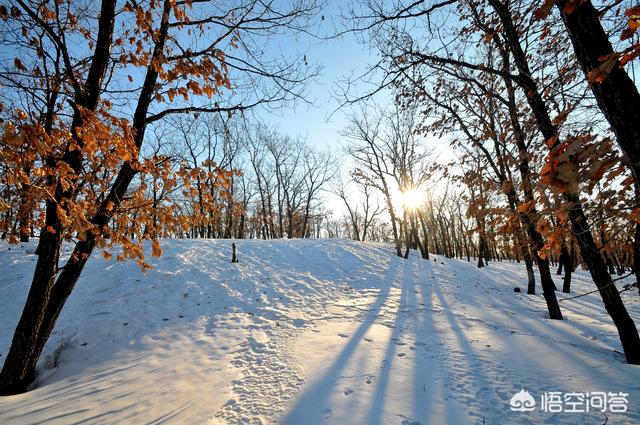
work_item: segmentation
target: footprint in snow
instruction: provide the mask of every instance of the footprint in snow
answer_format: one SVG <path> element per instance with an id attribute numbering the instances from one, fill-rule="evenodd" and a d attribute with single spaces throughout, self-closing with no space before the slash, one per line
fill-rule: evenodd
<path id="1" fill-rule="evenodd" d="M 365 378 L 365 382 L 366 384 L 370 384 L 375 380 L 375 376 L 373 375 L 366 375 Z"/>
<path id="2" fill-rule="evenodd" d="M 322 410 L 321 414 L 322 413 L 325 419 L 329 418 L 333 413 L 332 409 L 327 408 L 327 409 Z"/>
<path id="3" fill-rule="evenodd" d="M 346 388 L 348 389 L 345 389 L 343 393 L 344 393 L 345 397 L 347 397 L 351 396 L 354 392 L 354 390 L 350 388 Z"/>
<path id="4" fill-rule="evenodd" d="M 398 357 L 405 357 L 406 355 L 406 353 L 400 353 L 399 352 Z"/>
<path id="5" fill-rule="evenodd" d="M 363 339 L 367 342 L 371 342 L 374 340 L 371 338 L 365 338 Z"/>
<path id="6" fill-rule="evenodd" d="M 340 336 L 339 337 L 343 338 L 347 338 L 351 335 L 343 333 L 340 333 L 336 335 Z"/>

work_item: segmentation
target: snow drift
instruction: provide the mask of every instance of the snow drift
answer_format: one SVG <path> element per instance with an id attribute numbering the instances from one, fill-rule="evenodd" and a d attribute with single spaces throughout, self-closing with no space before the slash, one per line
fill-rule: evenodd
<path id="1" fill-rule="evenodd" d="M 36 387 L 26 394 L 0 398 L 0 423 L 95 423 L 338 424 L 585 423 L 640 423 L 640 367 L 625 364 L 615 329 L 596 294 L 560 303 L 567 321 L 547 320 L 543 297 L 513 292 L 513 288 L 527 283 L 523 264 L 501 262 L 480 270 L 465 261 L 441 258 L 427 262 L 414 253 L 407 261 L 395 256 L 390 246 L 339 240 L 308 240 L 238 241 L 240 263 L 231 264 L 231 241 L 216 240 L 171 240 L 163 243 L 165 253 L 154 270 L 142 275 L 135 264 L 92 258 L 68 302 L 41 359 Z M 5 357 L 28 290 L 35 262 L 34 245 L 10 246 L 0 245 L 0 363 Z M 541 402 L 547 393 L 626 393 L 626 412 L 592 409 L 587 412 L 544 411 Z M 533 410 L 513 410 L 510 400 L 524 390 L 537 402 Z M 575 273 L 574 293 L 588 292 L 594 288 L 586 272 Z M 639 296 L 631 291 L 622 294 L 634 319 L 640 321 Z"/>

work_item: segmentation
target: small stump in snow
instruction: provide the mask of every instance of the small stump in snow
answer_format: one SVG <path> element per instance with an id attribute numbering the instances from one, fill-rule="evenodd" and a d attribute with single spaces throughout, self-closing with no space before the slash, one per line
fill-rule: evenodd
<path id="1" fill-rule="evenodd" d="M 231 262 L 234 263 L 238 263 L 237 255 L 237 251 L 236 244 L 234 241 L 232 244 L 232 257 Z"/>

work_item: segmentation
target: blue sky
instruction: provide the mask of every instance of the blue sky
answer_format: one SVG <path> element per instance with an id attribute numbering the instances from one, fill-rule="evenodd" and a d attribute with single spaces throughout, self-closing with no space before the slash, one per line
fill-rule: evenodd
<path id="1" fill-rule="evenodd" d="M 283 109 L 276 114 L 265 114 L 262 118 L 292 136 L 299 135 L 306 136 L 311 144 L 320 148 L 328 148 L 335 152 L 341 137 L 339 133 L 347 124 L 345 110 L 335 111 L 340 104 L 332 95 L 340 81 L 348 75 L 361 75 L 376 58 L 375 52 L 357 42 L 352 35 L 347 34 L 339 38 L 321 39 L 308 36 L 297 40 L 291 39 L 278 40 L 279 48 L 283 51 L 305 51 L 310 66 L 319 65 L 323 68 L 319 75 L 307 84 L 307 99 L 310 103 L 299 102 L 295 107 Z M 329 0 L 327 6 L 320 14 L 325 18 L 320 22 L 319 31 L 320 36 L 329 36 L 335 32 L 334 26 L 340 26 L 340 10 L 347 2 L 336 0 Z"/>

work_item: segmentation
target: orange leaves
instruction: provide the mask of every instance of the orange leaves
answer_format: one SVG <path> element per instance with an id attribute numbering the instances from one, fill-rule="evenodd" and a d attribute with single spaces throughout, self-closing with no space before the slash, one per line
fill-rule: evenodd
<path id="1" fill-rule="evenodd" d="M 522 213 L 527 213 L 531 211 L 535 206 L 535 200 L 532 200 L 518 205 L 517 210 Z"/>
<path id="2" fill-rule="evenodd" d="M 109 251 L 105 250 L 102 251 L 102 255 L 106 260 L 110 260 L 112 259 L 112 255 Z"/>
<path id="3" fill-rule="evenodd" d="M 599 59 L 601 64 L 589 72 L 588 79 L 590 82 L 598 84 L 603 82 L 616 66 L 623 67 L 629 62 L 640 56 L 640 43 L 632 41 L 630 46 L 619 52 L 613 52 Z M 640 6 L 630 7 L 624 12 L 627 17 L 627 25 L 620 34 L 620 40 L 632 40 L 637 31 L 640 27 Z"/>
<path id="4" fill-rule="evenodd" d="M 188 82 L 186 88 L 190 90 L 193 94 L 199 95 L 202 94 L 202 89 L 201 89 L 199 84 L 195 81 L 191 80 L 189 81 Z"/>
<path id="5" fill-rule="evenodd" d="M 570 191 L 575 192 L 577 188 L 578 176 L 578 166 L 576 160 L 575 155 L 580 146 L 576 139 L 570 139 L 557 146 L 550 151 L 540 172 L 541 182 L 545 185 L 552 187 L 561 192 Z"/>
<path id="6" fill-rule="evenodd" d="M 556 2 L 556 0 L 545 0 L 541 6 L 534 12 L 534 18 L 540 20 L 547 18 L 551 14 L 552 9 Z M 569 14 L 573 13 L 576 7 L 576 0 L 568 0 L 562 9 L 562 13 Z"/>
<path id="7" fill-rule="evenodd" d="M 144 31 L 148 30 L 150 27 L 150 23 L 154 21 L 150 10 L 145 11 L 142 7 L 138 6 L 134 8 L 134 10 L 136 17 L 136 26 L 140 29 Z"/>
<path id="8" fill-rule="evenodd" d="M 577 136 L 569 137 L 562 143 L 556 146 L 550 151 L 540 172 L 542 183 L 561 192 L 570 191 L 577 192 L 578 181 L 588 181 L 591 187 L 601 179 L 605 174 L 610 172 L 620 161 L 609 138 L 599 139 L 592 135 L 588 133 Z"/>
<path id="9" fill-rule="evenodd" d="M 54 201 L 53 218 L 60 222 L 44 231 L 57 232 L 62 239 L 85 240 L 95 237 L 98 249 L 107 258 L 117 257 L 112 247 L 122 247 L 118 260 L 133 259 L 147 270 L 142 242 L 151 240 L 151 256 L 163 254 L 158 239 L 166 232 L 184 225 L 189 219 L 176 200 L 161 198 L 169 192 L 180 193 L 182 180 L 203 193 L 201 197 L 205 217 L 210 220 L 226 208 L 237 212 L 241 207 L 232 200 L 228 171 L 218 169 L 215 165 L 203 166 L 181 176 L 176 174 L 176 163 L 159 157 L 152 161 L 140 161 L 140 154 L 130 122 L 117 116 L 131 116 L 132 108 L 117 108 L 123 104 L 117 95 L 105 95 L 96 108 L 84 110 L 74 102 L 70 75 L 60 75 L 52 84 L 61 92 L 53 107 L 53 119 L 45 126 L 43 109 L 30 103 L 27 111 L 8 105 L 2 116 L 8 117 L 4 131 L 0 131 L 0 165 L 3 171 L 3 183 L 16 195 L 27 185 L 33 200 L 33 216 L 44 226 L 44 203 Z M 171 2 L 170 39 L 153 59 L 154 41 L 161 41 L 158 27 L 163 2 L 128 2 L 124 5 L 125 21 L 136 25 L 117 25 L 107 59 L 109 69 L 114 71 L 112 85 L 106 79 L 100 83 L 101 94 L 117 88 L 132 92 L 139 90 L 145 71 L 132 68 L 150 66 L 159 73 L 153 87 L 156 101 L 189 102 L 196 96 L 214 98 L 231 85 L 223 51 L 213 47 L 202 52 L 191 52 L 186 46 L 193 39 L 178 31 L 180 23 L 189 23 L 187 13 L 190 2 Z M 72 15 L 67 0 L 62 7 L 56 8 L 54 2 L 41 2 L 36 14 L 45 22 L 59 20 L 63 28 L 54 28 L 55 32 L 62 31 L 73 41 L 72 67 L 75 79 L 82 86 L 93 54 L 97 25 L 81 27 L 89 22 L 84 14 Z M 42 66 L 44 56 L 9 56 L 7 66 L 21 72 L 40 72 L 39 82 L 48 83 L 53 71 Z M 128 191 L 119 197 L 108 196 L 124 162 L 130 164 L 125 170 L 136 175 Z M 0 19 L 10 19 L 20 13 L 0 5 Z M 1 200 L 0 209 L 14 205 Z M 197 42 L 190 47 L 201 49 L 205 44 Z M 34 33 L 29 27 L 25 45 Z M 48 47 L 34 42 L 33 49 Z M 218 44 L 229 49 L 229 43 L 222 42 Z M 106 98 L 114 101 L 114 109 Z M 233 33 L 229 37 L 238 40 Z"/>
<path id="10" fill-rule="evenodd" d="M 562 203 L 556 210 L 556 216 L 561 224 L 567 223 L 569 218 L 569 211 L 570 205 L 565 203 Z"/>
<path id="11" fill-rule="evenodd" d="M 173 101 L 176 95 L 176 90 L 172 88 L 167 91 L 167 95 L 169 99 L 170 102 L 174 102 Z"/>
<path id="12" fill-rule="evenodd" d="M 520 230 L 520 220 L 516 214 L 508 214 L 507 216 L 506 223 L 499 228 L 499 232 L 505 234 L 512 233 Z"/>
<path id="13" fill-rule="evenodd" d="M 541 20 L 546 18 L 551 12 L 555 2 L 555 0 L 544 0 L 543 4 L 534 12 L 534 15 L 535 19 Z"/>
<path id="14" fill-rule="evenodd" d="M 552 121 L 553 125 L 557 127 L 561 126 L 566 120 L 569 115 L 572 111 L 574 106 L 570 105 L 569 105 L 556 116 Z"/>
<path id="15" fill-rule="evenodd" d="M 46 21 L 52 20 L 56 19 L 57 15 L 56 12 L 50 9 L 45 5 L 41 5 L 39 9 L 39 13 L 43 20 Z"/>
<path id="16" fill-rule="evenodd" d="M 491 43 L 494 38 L 496 34 L 495 32 L 494 32 L 486 34 L 483 38 L 483 42 L 487 44 Z"/>
<path id="17" fill-rule="evenodd" d="M 603 82 L 616 65 L 619 65 L 619 60 L 620 54 L 616 53 L 612 53 L 608 55 L 600 58 L 601 64 L 597 67 L 593 69 L 589 72 L 587 77 L 590 82 L 599 84 Z"/>
<path id="18" fill-rule="evenodd" d="M 162 249 L 158 240 L 157 239 L 153 239 L 151 243 L 152 251 L 152 256 L 157 257 L 161 257 L 162 255 Z"/>
<path id="19" fill-rule="evenodd" d="M 27 119 L 28 116 L 26 112 L 23 110 L 19 108 L 18 107 L 15 111 L 15 115 L 18 119 L 23 120 Z"/>
<path id="20" fill-rule="evenodd" d="M 26 67 L 25 66 L 20 59 L 16 58 L 14 60 L 14 64 L 15 68 L 22 71 L 26 71 Z"/>
<path id="21" fill-rule="evenodd" d="M 68 217 L 63 207 L 59 205 L 56 206 L 56 211 L 58 219 L 61 222 L 62 226 L 68 226 L 71 222 Z"/>
<path id="22" fill-rule="evenodd" d="M 186 9 L 183 7 L 179 5 L 174 2 L 172 2 L 172 9 L 175 19 L 183 23 L 188 23 L 189 19 L 186 13 Z M 185 3 L 190 7 L 192 7 L 191 6 L 190 2 Z"/>
<path id="23" fill-rule="evenodd" d="M 640 26 L 640 6 L 636 6 L 628 9 L 624 12 L 628 19 L 627 22 L 627 27 L 623 31 L 620 36 L 621 40 L 631 39 Z"/>
<path id="24" fill-rule="evenodd" d="M 633 208 L 631 212 L 628 215 L 628 219 L 631 221 L 638 223 L 640 223 L 640 208 Z"/>
<path id="25" fill-rule="evenodd" d="M 624 67 L 629 62 L 640 56 L 640 44 L 637 39 L 634 42 L 633 38 L 640 26 L 640 6 L 636 6 L 630 8 L 625 11 L 625 15 L 627 16 L 627 25 L 622 32 L 620 36 L 621 40 L 628 40 L 632 41 L 631 45 L 621 52 L 619 58 L 620 67 Z"/>

